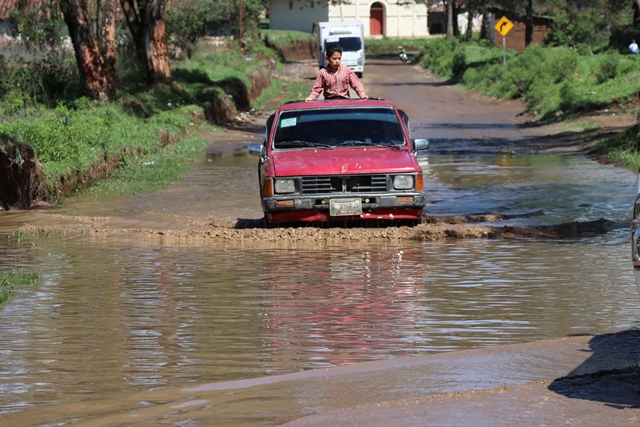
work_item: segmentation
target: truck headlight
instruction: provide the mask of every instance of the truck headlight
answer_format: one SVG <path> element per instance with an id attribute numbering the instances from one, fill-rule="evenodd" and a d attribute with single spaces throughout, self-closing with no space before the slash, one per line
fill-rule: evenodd
<path id="1" fill-rule="evenodd" d="M 275 194 L 290 194 L 295 192 L 295 181 L 292 179 L 275 179 Z"/>
<path id="2" fill-rule="evenodd" d="M 393 181 L 394 189 L 399 190 L 409 190 L 414 188 L 414 181 L 412 175 L 395 175 Z"/>

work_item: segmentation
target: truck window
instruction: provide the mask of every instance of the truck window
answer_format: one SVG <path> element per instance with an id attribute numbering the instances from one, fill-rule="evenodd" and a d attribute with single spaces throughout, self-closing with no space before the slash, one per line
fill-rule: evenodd
<path id="1" fill-rule="evenodd" d="M 357 37 L 340 37 L 338 42 L 342 47 L 344 51 L 357 51 L 362 50 L 362 42 L 361 38 Z M 328 44 L 335 43 L 335 39 L 330 42 L 326 41 L 325 44 L 325 51 Z"/>

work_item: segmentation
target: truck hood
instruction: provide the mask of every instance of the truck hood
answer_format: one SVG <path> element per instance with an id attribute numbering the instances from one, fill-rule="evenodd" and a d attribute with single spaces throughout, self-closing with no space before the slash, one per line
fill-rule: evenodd
<path id="1" fill-rule="evenodd" d="M 353 147 L 349 148 L 321 149 L 309 149 L 272 152 L 271 157 L 276 176 L 294 176 L 356 174 L 405 173 L 418 172 L 419 168 L 410 152 L 404 149 L 369 147 Z"/>

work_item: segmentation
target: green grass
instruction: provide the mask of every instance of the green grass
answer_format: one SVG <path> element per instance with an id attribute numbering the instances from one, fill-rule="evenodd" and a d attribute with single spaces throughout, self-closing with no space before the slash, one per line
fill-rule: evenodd
<path id="1" fill-rule="evenodd" d="M 636 124 L 612 138 L 596 142 L 596 147 L 601 153 L 605 154 L 612 159 L 622 164 L 627 168 L 635 172 L 640 172 L 640 110 L 636 110 Z"/>
<path id="2" fill-rule="evenodd" d="M 264 29 L 260 31 L 262 39 L 268 44 L 272 45 L 275 47 L 282 47 L 294 44 L 300 41 L 307 40 L 315 41 L 315 37 L 312 33 L 297 31 L 268 29 Z"/>
<path id="3" fill-rule="evenodd" d="M 195 159 L 211 142 L 205 138 L 194 133 L 187 137 L 183 137 L 175 144 L 153 153 L 138 157 L 112 172 L 107 179 L 100 182 L 86 190 L 78 193 L 78 197 L 89 197 L 110 198 L 149 193 L 179 181 L 183 173 L 191 168 Z M 211 128 L 212 131 L 220 131 L 220 128 Z"/>
<path id="4" fill-rule="evenodd" d="M 188 115 L 166 111 L 156 112 L 151 119 L 144 119 L 130 114 L 119 104 L 102 105 L 95 103 L 88 103 L 76 108 L 59 107 L 53 110 L 42 109 L 25 111 L 21 116 L 0 124 L 0 132 L 36 149 L 39 160 L 48 176 L 53 180 L 71 170 L 85 171 L 102 157 L 142 155 L 160 150 L 162 144 L 161 135 L 168 134 L 173 138 L 177 138 L 190 121 Z"/>
<path id="5" fill-rule="evenodd" d="M 273 78 L 271 86 L 263 91 L 258 98 L 254 100 L 252 104 L 255 109 L 266 111 L 274 110 L 281 104 L 289 101 L 305 99 L 309 94 L 312 86 L 310 82 L 289 81 Z"/>
<path id="6" fill-rule="evenodd" d="M 0 305 L 5 304 L 15 292 L 17 288 L 21 288 L 34 284 L 38 279 L 37 274 L 14 270 L 0 272 Z"/>
<path id="7" fill-rule="evenodd" d="M 381 38 L 368 38 L 365 40 L 366 52 L 367 55 L 398 55 L 398 46 L 405 45 L 408 53 L 414 53 L 419 51 L 428 41 L 427 39 L 392 39 L 385 37 Z"/>
<path id="8" fill-rule="evenodd" d="M 583 132 L 599 128 L 601 124 L 597 122 L 593 122 L 583 121 L 578 120 L 569 124 L 563 127 L 569 132 Z"/>

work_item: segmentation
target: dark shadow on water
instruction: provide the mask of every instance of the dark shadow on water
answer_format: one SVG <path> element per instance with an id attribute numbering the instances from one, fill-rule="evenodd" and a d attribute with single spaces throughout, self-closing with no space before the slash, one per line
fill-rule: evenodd
<path id="1" fill-rule="evenodd" d="M 515 154 L 533 153 L 545 151 L 558 153 L 576 153 L 576 147 L 585 147 L 589 144 L 615 136 L 620 130 L 613 129 L 607 132 L 592 129 L 581 131 L 568 131 L 555 134 L 524 137 L 518 139 L 504 138 L 491 134 L 491 130 L 509 130 L 510 125 L 500 124 L 474 124 L 452 125 L 444 123 L 419 125 L 414 127 L 413 133 L 421 137 L 428 138 L 430 142 L 429 153 L 455 153 L 459 154 L 470 153 L 492 153 L 509 151 Z M 490 135 L 479 134 L 473 137 L 457 137 L 449 138 L 440 136 L 444 132 L 456 130 L 470 130 L 476 129 L 488 131 Z M 586 154 L 596 150 L 592 147 L 587 149 Z"/>
<path id="2" fill-rule="evenodd" d="M 616 333 L 596 336 L 589 342 L 592 353 L 589 359 L 575 369 L 567 376 L 554 380 L 549 387 L 551 391 L 570 398 L 601 402 L 611 407 L 620 409 L 633 408 L 640 408 L 640 329 L 632 329 Z"/>
<path id="3" fill-rule="evenodd" d="M 241 229 L 270 228 L 311 228 L 320 229 L 343 228 L 351 229 L 354 228 L 384 228 L 406 226 L 412 227 L 419 224 L 423 221 L 421 219 L 415 220 L 349 220 L 341 221 L 337 220 L 324 222 L 306 222 L 279 224 L 269 224 L 264 218 L 256 219 L 238 218 L 234 229 Z"/>
<path id="4" fill-rule="evenodd" d="M 508 123 L 444 123 L 437 123 L 429 126 L 430 129 L 480 129 L 484 130 L 489 129 L 511 129 L 516 127 L 515 125 Z"/>
<path id="5" fill-rule="evenodd" d="M 395 87 L 418 86 L 444 87 L 445 86 L 454 86 L 456 83 L 448 81 L 421 82 L 414 82 L 398 81 L 400 82 L 388 83 L 376 83 L 380 86 Z"/>

